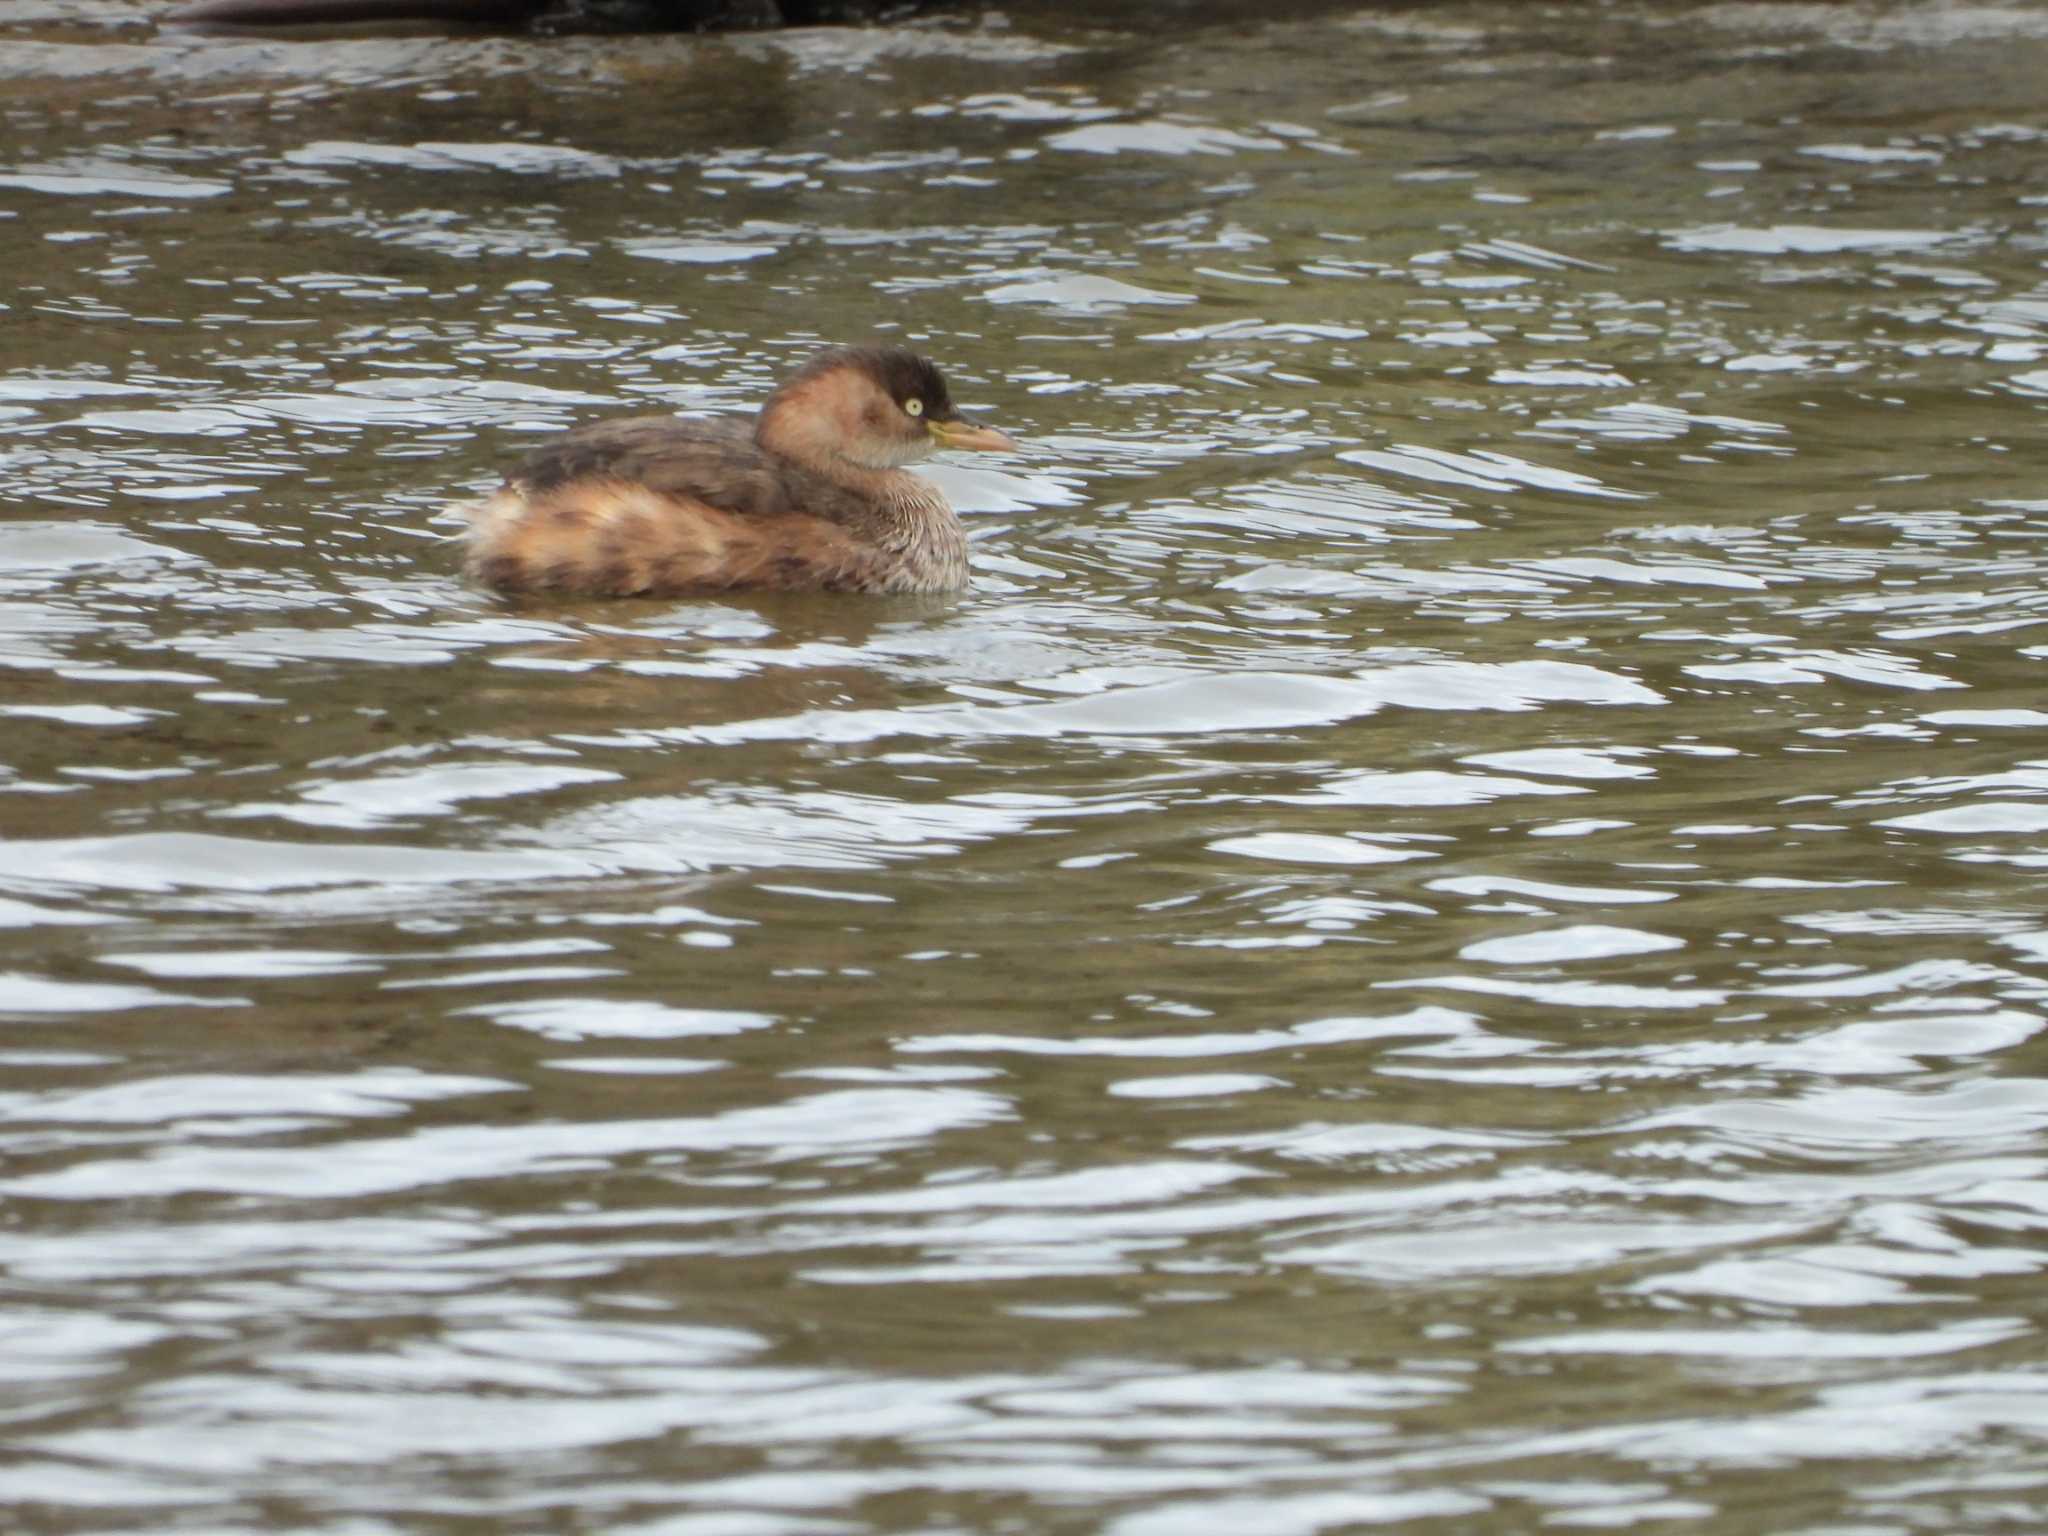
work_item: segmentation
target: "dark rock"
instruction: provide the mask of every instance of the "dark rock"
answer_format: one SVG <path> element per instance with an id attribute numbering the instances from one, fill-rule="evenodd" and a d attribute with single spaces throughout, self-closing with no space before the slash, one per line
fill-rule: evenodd
<path id="1" fill-rule="evenodd" d="M 944 0 L 199 0 L 175 8 L 162 18 L 165 25 L 206 29 L 359 26 L 423 22 L 559 33 L 738 30 L 887 20 Z"/>

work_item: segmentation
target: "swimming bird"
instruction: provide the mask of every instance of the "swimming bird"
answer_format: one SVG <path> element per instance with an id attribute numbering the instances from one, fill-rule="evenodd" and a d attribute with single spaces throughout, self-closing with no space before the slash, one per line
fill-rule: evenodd
<path id="1" fill-rule="evenodd" d="M 966 530 L 938 487 L 902 468 L 940 449 L 999 450 L 1017 447 L 1011 437 L 959 414 L 937 365 L 901 346 L 831 348 L 810 359 L 773 391 L 754 419 L 645 416 L 594 423 L 551 440 L 527 456 L 494 494 L 456 509 L 470 521 L 466 567 L 473 580 L 503 592 L 592 597 L 665 596 L 744 589 L 825 590 L 883 593 L 943 592 L 966 585 Z"/>

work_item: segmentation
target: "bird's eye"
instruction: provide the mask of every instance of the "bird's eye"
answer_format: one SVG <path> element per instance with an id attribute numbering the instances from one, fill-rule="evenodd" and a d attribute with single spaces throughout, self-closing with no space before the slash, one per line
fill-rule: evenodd
<path id="1" fill-rule="evenodd" d="M 918 417 L 922 415 L 924 410 L 924 403 L 921 399 L 913 397 L 904 402 L 903 407 L 906 413 L 913 417 Z"/>

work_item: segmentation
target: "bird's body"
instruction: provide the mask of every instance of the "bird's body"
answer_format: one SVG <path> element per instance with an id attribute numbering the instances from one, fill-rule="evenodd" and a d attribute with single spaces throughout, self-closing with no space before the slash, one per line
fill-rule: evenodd
<path id="1" fill-rule="evenodd" d="M 470 521 L 468 570 L 475 580 L 505 592 L 603 597 L 672 595 L 742 589 L 934 592 L 966 584 L 966 531 L 938 488 L 901 467 L 941 447 L 988 449 L 1015 446 L 1006 436 L 957 415 L 937 367 L 901 348 L 840 348 L 818 355 L 778 388 L 751 423 L 732 418 L 637 417 L 593 424 L 542 445 L 515 468 L 499 491 L 462 509 Z"/>

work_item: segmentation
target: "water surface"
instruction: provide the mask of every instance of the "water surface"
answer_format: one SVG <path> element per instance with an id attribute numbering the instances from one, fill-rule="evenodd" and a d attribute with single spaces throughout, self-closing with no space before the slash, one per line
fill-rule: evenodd
<path id="1" fill-rule="evenodd" d="M 2048 1524 L 2043 1317 L 2048 591 L 2045 17 L 2036 7 L 1935 5 L 1293 6 L 1234 22 L 1020 8 L 884 31 L 616 41 L 172 38 L 116 4 L 26 7 L 0 33 L 0 238 L 15 264 L 0 325 L 0 1243 L 6 1524 L 29 1532 L 597 1532 L 689 1536 L 928 1532 L 2005 1531 Z M 511 607 L 462 584 L 444 512 L 539 436 L 611 411 L 745 410 L 820 340 L 910 338 L 1024 448 L 935 470 L 972 525 L 975 585 L 957 601 L 823 597 Z"/>

